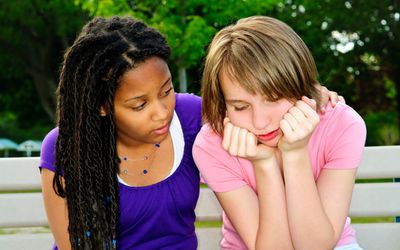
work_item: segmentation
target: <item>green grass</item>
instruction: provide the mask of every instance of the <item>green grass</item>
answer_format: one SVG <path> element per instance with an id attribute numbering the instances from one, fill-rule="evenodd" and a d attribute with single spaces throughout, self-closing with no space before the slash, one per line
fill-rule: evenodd
<path id="1" fill-rule="evenodd" d="M 392 223 L 396 220 L 395 219 L 394 217 L 364 217 L 362 218 L 351 218 L 352 225 L 354 223 Z"/>
<path id="2" fill-rule="evenodd" d="M 0 231 L 0 235 L 5 234 L 24 234 L 29 233 L 27 234 L 36 233 L 49 233 L 51 232 L 49 227 L 25 227 L 21 228 L 1 228 Z"/>
<path id="3" fill-rule="evenodd" d="M 356 217 L 352 217 L 351 220 L 353 224 L 356 223 L 393 223 L 395 219 L 394 217 L 361 217 L 363 218 Z M 207 228 L 220 227 L 222 226 L 222 222 L 220 221 L 200 221 L 202 222 L 196 221 L 195 224 L 196 228 Z"/>
<path id="4" fill-rule="evenodd" d="M 393 182 L 393 179 L 357 179 L 355 183 L 384 183 Z"/>
<path id="5" fill-rule="evenodd" d="M 41 190 L 39 189 L 35 190 L 4 190 L 0 191 L 0 194 L 18 193 L 41 193 Z"/>
<path id="6" fill-rule="evenodd" d="M 196 221 L 195 223 L 195 227 L 198 228 L 209 228 L 218 227 L 222 227 L 222 221 L 200 221 L 202 222 Z"/>

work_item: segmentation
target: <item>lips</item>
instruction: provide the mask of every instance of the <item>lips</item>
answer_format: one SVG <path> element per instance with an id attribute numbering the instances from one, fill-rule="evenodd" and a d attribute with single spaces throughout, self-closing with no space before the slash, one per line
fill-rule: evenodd
<path id="1" fill-rule="evenodd" d="M 167 124 L 161 127 L 156 129 L 155 131 L 154 129 L 154 133 L 160 135 L 167 133 L 169 130 L 169 125 L 170 125 L 168 122 Z"/>
<path id="2" fill-rule="evenodd" d="M 258 135 L 257 136 L 258 139 L 262 141 L 268 141 L 273 139 L 278 135 L 279 131 L 279 129 L 277 129 L 275 130 L 270 132 L 266 134 Z"/>

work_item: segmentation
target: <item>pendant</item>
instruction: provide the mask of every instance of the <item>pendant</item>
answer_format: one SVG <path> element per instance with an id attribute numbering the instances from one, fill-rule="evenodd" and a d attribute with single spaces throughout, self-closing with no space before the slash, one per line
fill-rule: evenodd
<path id="1" fill-rule="evenodd" d="M 147 168 L 146 170 L 145 168 L 143 171 L 143 174 L 147 174 L 148 172 Z"/>

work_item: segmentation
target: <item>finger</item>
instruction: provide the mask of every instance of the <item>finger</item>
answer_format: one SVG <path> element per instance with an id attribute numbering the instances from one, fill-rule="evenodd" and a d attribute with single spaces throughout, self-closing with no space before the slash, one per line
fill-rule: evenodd
<path id="1" fill-rule="evenodd" d="M 343 96 L 338 96 L 339 100 L 339 102 L 343 103 L 344 105 L 346 102 Z"/>
<path id="2" fill-rule="evenodd" d="M 296 124 L 298 123 L 295 118 L 294 118 L 292 114 L 288 113 L 286 113 L 283 118 L 282 120 L 285 120 L 290 127 L 290 129 L 292 132 L 297 125 Z"/>
<path id="3" fill-rule="evenodd" d="M 321 101 L 319 105 L 319 109 L 322 109 L 329 101 L 330 96 L 330 92 L 325 86 L 319 85 L 318 86 L 320 87 L 316 87 L 319 89 L 320 97 Z"/>
<path id="4" fill-rule="evenodd" d="M 228 151 L 231 140 L 233 125 L 229 122 L 230 123 L 226 123 L 224 127 L 223 141 L 222 144 L 223 148 Z"/>
<path id="5" fill-rule="evenodd" d="M 238 155 L 238 151 L 239 137 L 240 128 L 235 126 L 234 126 L 232 130 L 231 137 L 230 145 L 229 146 L 228 150 L 231 155 L 236 156 Z"/>
<path id="6" fill-rule="evenodd" d="M 320 119 L 318 113 L 314 109 L 304 102 L 300 101 L 299 100 L 296 104 L 296 107 L 299 108 L 306 118 L 307 121 L 311 121 L 314 125 L 318 123 Z M 300 122 L 304 122 L 306 121 L 302 121 Z"/>
<path id="7" fill-rule="evenodd" d="M 248 131 L 246 129 L 242 128 L 239 131 L 239 139 L 238 152 L 238 156 L 244 157 L 246 156 L 246 152 L 247 140 L 246 142 Z"/>
<path id="8" fill-rule="evenodd" d="M 256 136 L 252 133 L 247 133 L 246 138 L 246 152 L 247 156 L 251 157 L 255 157 L 257 154 L 257 140 Z"/>
<path id="9" fill-rule="evenodd" d="M 304 113 L 301 109 L 301 103 L 299 103 L 299 105 L 294 106 L 291 108 L 290 108 L 288 113 L 292 115 L 295 120 L 299 123 L 305 122 L 307 118 Z"/>
<path id="10" fill-rule="evenodd" d="M 293 116 L 291 113 L 285 115 L 285 120 L 289 122 L 288 123 L 291 128 L 292 132 L 292 133 L 297 136 L 294 138 L 303 138 L 311 132 L 312 132 L 314 127 L 313 124 L 313 120 L 311 119 L 307 119 L 302 112 L 298 109 L 294 109 L 292 110 L 297 110 L 299 113 L 297 117 Z"/>
<path id="11" fill-rule="evenodd" d="M 224 127 L 227 123 L 230 123 L 230 121 L 229 117 L 225 117 L 223 121 L 223 123 Z"/>
<path id="12" fill-rule="evenodd" d="M 286 140 L 292 139 L 293 135 L 293 131 L 292 128 L 287 120 L 283 119 L 280 122 L 280 128 L 282 131 L 283 135 L 283 139 Z"/>
<path id="13" fill-rule="evenodd" d="M 297 101 L 295 105 L 295 107 L 296 107 L 302 111 L 306 117 L 310 117 L 308 116 L 313 115 L 316 113 L 316 104 L 315 100 L 311 99 L 307 100 L 308 99 L 304 99 L 308 101 L 304 101 L 303 102 L 303 98 L 301 101 Z M 305 98 L 307 98 L 306 96 Z"/>
<path id="14" fill-rule="evenodd" d="M 302 99 L 301 100 L 305 102 L 308 106 L 312 107 L 312 109 L 316 110 L 316 101 L 314 99 L 310 99 L 310 98 L 306 96 L 302 96 Z"/>
<path id="15" fill-rule="evenodd" d="M 329 98 L 331 102 L 333 107 L 336 105 L 339 100 L 337 92 L 331 91 L 330 92 Z"/>

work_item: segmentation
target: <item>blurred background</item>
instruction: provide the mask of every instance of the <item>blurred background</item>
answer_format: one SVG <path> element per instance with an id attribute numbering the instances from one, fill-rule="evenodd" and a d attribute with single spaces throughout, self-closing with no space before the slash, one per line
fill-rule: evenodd
<path id="1" fill-rule="evenodd" d="M 367 145 L 389 145 L 400 144 L 400 5 L 398 0 L 356 0 L 350 1 L 336 0 L 304 1 L 258 0 L 139 0 L 0 0 L 0 156 L 15 156 L 38 155 L 41 141 L 45 135 L 55 124 L 55 92 L 58 80 L 59 69 L 65 49 L 71 44 L 85 22 L 96 16 L 133 16 L 160 30 L 166 37 L 172 49 L 170 65 L 176 90 L 180 92 L 191 92 L 200 95 L 200 82 L 204 56 L 211 39 L 218 30 L 242 17 L 253 15 L 267 15 L 280 19 L 288 24 L 301 36 L 312 52 L 319 70 L 319 79 L 322 84 L 344 96 L 348 104 L 358 111 L 365 121 L 368 128 Z"/>

